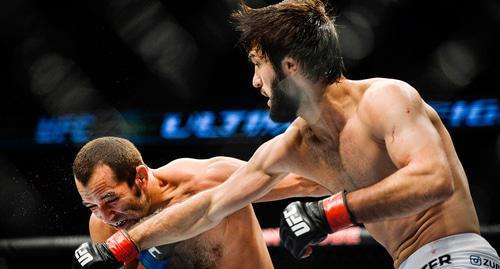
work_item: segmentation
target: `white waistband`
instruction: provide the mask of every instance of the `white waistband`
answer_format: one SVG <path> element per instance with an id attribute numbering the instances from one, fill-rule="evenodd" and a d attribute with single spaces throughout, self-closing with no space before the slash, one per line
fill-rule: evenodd
<path id="1" fill-rule="evenodd" d="M 429 260 L 433 257 L 439 257 L 445 254 L 463 251 L 483 253 L 498 256 L 496 251 L 484 238 L 477 234 L 473 233 L 463 233 L 449 236 L 436 240 L 425 245 L 420 248 L 408 257 L 399 267 L 399 269 L 412 268 L 421 268 L 417 266 Z"/>

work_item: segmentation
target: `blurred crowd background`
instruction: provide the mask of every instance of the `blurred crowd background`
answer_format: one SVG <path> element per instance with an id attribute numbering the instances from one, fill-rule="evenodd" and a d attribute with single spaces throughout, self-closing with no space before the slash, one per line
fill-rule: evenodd
<path id="1" fill-rule="evenodd" d="M 237 46 L 238 36 L 229 22 L 230 13 L 240 4 L 237 0 L 185 1 L 135 0 L 111 0 L 105 1 L 18 0 L 0 1 L 0 239 L 87 234 L 89 212 L 82 205 L 73 183 L 71 164 L 76 153 L 83 143 L 95 137 L 113 135 L 131 139 L 138 146 L 148 166 L 157 167 L 179 157 L 207 158 L 220 154 L 247 160 L 260 144 L 284 130 L 286 125 L 273 123 L 267 118 L 265 98 L 251 86 L 253 70 L 245 52 Z M 460 1 L 374 0 L 329 0 L 334 11 L 348 78 L 388 77 L 403 80 L 414 86 L 439 113 L 449 130 L 466 171 L 481 224 L 487 226 L 500 225 L 500 90 L 498 85 L 500 76 L 500 2 L 495 0 Z M 325 247 L 314 257 L 298 263 L 279 247 L 270 249 L 277 268 L 323 268 L 319 265 L 331 260 L 347 268 L 369 264 L 378 268 L 391 268 L 390 257 L 377 245 L 343 247 Z M 289 201 L 254 205 L 262 227 L 278 227 L 280 212 Z M 21 259 L 0 253 L 0 268 L 23 267 Z M 247 5 L 259 7 L 278 2 L 269 0 L 248 0 Z M 70 260 L 71 251 L 58 256 L 65 262 Z M 500 241 L 494 241 L 498 251 Z M 52 259 L 49 263 L 61 264 Z"/>

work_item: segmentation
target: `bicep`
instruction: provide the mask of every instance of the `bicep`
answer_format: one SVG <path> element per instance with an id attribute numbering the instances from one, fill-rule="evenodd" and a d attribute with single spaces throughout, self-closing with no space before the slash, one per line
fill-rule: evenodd
<path id="1" fill-rule="evenodd" d="M 425 109 L 425 104 L 415 89 L 408 85 L 390 85 L 384 88 L 375 90 L 369 93 L 367 105 L 363 107 L 368 123 L 376 138 L 383 140 L 389 155 L 394 164 L 397 168 L 401 168 L 411 164 L 417 164 L 422 165 L 434 162 L 438 163 L 446 159 L 444 148 L 440 135 L 431 120 Z"/>
<path id="2" fill-rule="evenodd" d="M 407 122 L 400 123 L 399 132 L 396 128 L 393 135 L 388 133 L 385 140 L 388 153 L 399 170 L 399 177 L 402 181 L 397 181 L 400 186 L 404 186 L 405 192 L 413 195 L 413 197 L 422 197 L 427 201 L 419 203 L 424 204 L 428 203 L 431 205 L 437 202 L 442 201 L 454 193 L 454 184 L 451 170 L 442 139 L 436 128 L 427 115 L 416 115 Z"/>
<path id="3" fill-rule="evenodd" d="M 89 222 L 89 231 L 92 242 L 97 243 L 104 243 L 110 236 L 114 234 L 117 230 L 109 225 L 106 224 L 99 219 L 93 214 L 92 213 Z"/>
<path id="4" fill-rule="evenodd" d="M 255 202 L 263 202 L 281 200 L 294 197 L 319 197 L 326 196 L 332 194 L 326 188 L 311 180 L 305 178 L 301 176 L 293 174 L 289 174 L 281 180 L 275 185 L 271 191 L 257 201 Z"/>
<path id="5" fill-rule="evenodd" d="M 352 211 L 361 222 L 374 222 L 388 219 L 404 217 L 418 213 L 450 197 L 454 190 L 453 182 L 442 139 L 437 129 L 426 112 L 425 107 L 421 99 L 398 95 L 394 96 L 382 93 L 369 100 L 376 101 L 369 113 L 364 114 L 369 116 L 365 122 L 370 129 L 377 142 L 384 142 L 387 153 L 396 167 L 394 172 L 375 183 L 367 187 L 354 191 L 347 197 Z"/>
<path id="6" fill-rule="evenodd" d="M 416 164 L 425 165 L 438 164 L 446 161 L 446 156 L 442 140 L 437 130 L 425 113 L 414 112 L 418 115 L 414 115 L 393 121 L 392 125 L 386 128 L 384 136 L 384 141 L 389 155 L 396 167 L 401 168 L 410 164 Z"/>

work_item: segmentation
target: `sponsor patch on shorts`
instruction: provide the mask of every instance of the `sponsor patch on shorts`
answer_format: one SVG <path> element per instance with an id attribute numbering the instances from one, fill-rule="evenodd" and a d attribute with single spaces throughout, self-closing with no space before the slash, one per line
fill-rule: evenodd
<path id="1" fill-rule="evenodd" d="M 469 258 L 470 264 L 476 266 L 483 268 L 489 268 L 496 269 L 500 269 L 500 264 L 496 261 L 492 260 L 491 258 L 475 254 L 476 255 L 470 255 Z"/>

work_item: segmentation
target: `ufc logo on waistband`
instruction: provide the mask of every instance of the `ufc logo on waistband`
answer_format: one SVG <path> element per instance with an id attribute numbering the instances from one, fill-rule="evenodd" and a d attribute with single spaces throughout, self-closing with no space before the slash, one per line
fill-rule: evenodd
<path id="1" fill-rule="evenodd" d="M 298 237 L 310 231 L 310 227 L 304 222 L 302 217 L 298 215 L 299 216 L 294 216 L 297 212 L 297 208 L 295 207 L 291 207 L 290 210 L 286 211 L 283 212 L 286 221 L 288 225 L 295 234 Z"/>
<path id="2" fill-rule="evenodd" d="M 86 265 L 88 263 L 93 260 L 93 258 L 90 253 L 89 254 L 86 248 L 87 246 L 88 248 L 88 243 L 86 243 L 81 246 L 75 251 L 75 256 L 78 261 L 82 267 Z"/>
<path id="3" fill-rule="evenodd" d="M 156 255 L 161 255 L 162 253 L 155 247 L 151 247 L 153 248 L 148 249 L 148 251 L 153 257 L 158 259 L 158 256 Z"/>

